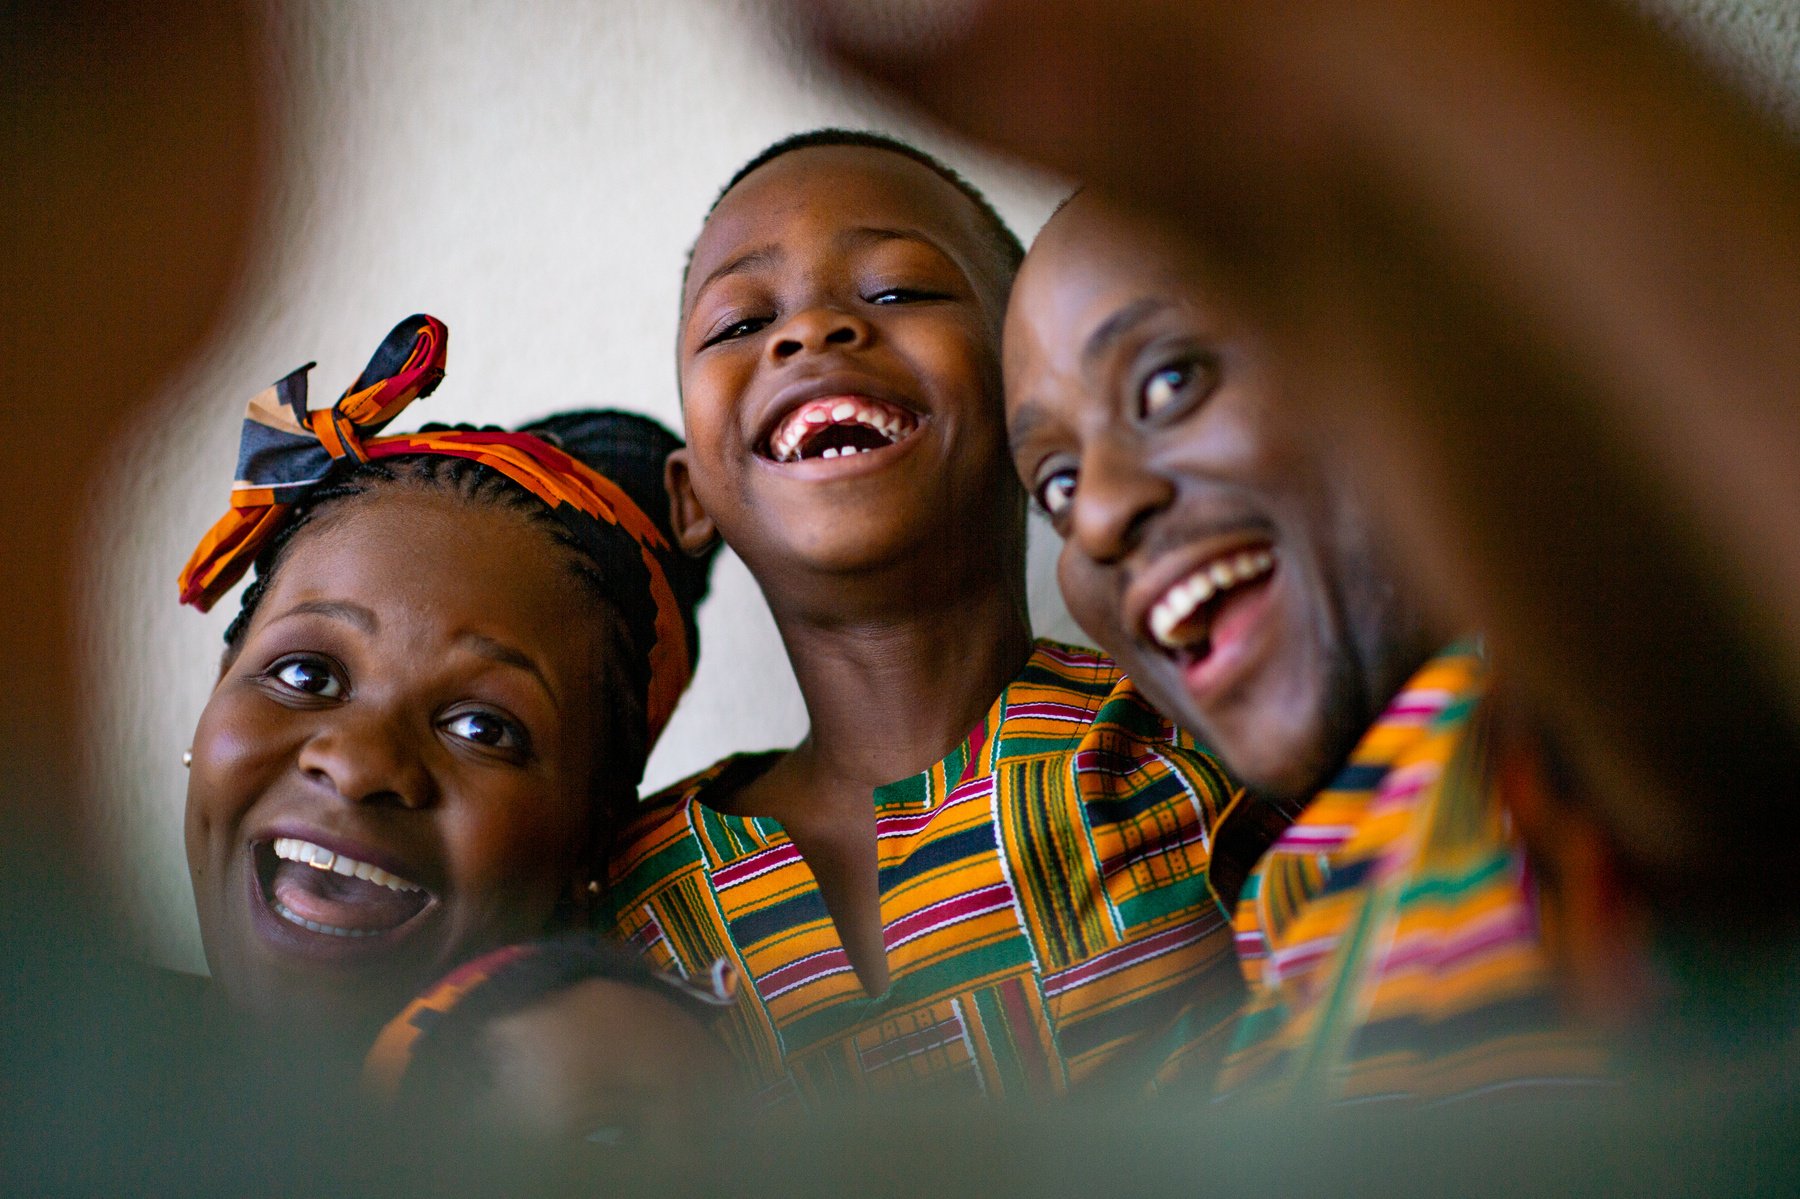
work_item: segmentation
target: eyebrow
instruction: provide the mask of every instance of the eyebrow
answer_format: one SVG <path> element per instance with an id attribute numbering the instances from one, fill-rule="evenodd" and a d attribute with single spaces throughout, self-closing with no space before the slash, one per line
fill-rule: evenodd
<path id="1" fill-rule="evenodd" d="M 553 707 L 560 711 L 557 693 L 534 660 L 523 652 L 511 646 L 479 633 L 467 632 L 456 637 L 457 643 L 468 647 L 478 654 L 493 661 L 522 670 L 535 678 L 548 697 Z"/>
<path id="2" fill-rule="evenodd" d="M 348 601 L 328 600 L 311 600 L 299 603 L 278 615 L 271 623 L 303 615 L 318 615 L 348 623 L 367 633 L 373 633 L 378 626 L 378 620 L 370 609 Z"/>
<path id="3" fill-rule="evenodd" d="M 1090 365 L 1102 356 L 1125 335 L 1155 315 L 1174 306 L 1170 301 L 1155 297 L 1146 297 L 1131 302 L 1113 313 L 1095 329 L 1082 349 L 1081 358 L 1084 365 Z"/>
<path id="4" fill-rule="evenodd" d="M 1028 402 L 1020 405 L 1008 422 L 1007 433 L 1009 444 L 1016 445 L 1022 442 L 1040 427 L 1049 423 L 1051 418 L 1037 405 Z"/>
<path id="5" fill-rule="evenodd" d="M 693 294 L 696 300 L 710 286 L 719 279 L 773 263 L 781 257 L 782 251 L 773 243 L 754 248 L 732 258 L 708 274 L 694 290 Z"/>
<path id="6" fill-rule="evenodd" d="M 855 248 L 897 240 L 914 241 L 938 250 L 937 243 L 920 230 L 911 228 L 867 226 L 858 226 L 841 232 L 835 240 L 845 248 Z"/>

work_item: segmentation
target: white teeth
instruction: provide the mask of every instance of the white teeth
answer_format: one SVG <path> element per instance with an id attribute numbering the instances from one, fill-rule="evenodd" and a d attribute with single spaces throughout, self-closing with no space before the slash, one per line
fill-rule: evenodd
<path id="1" fill-rule="evenodd" d="M 1273 568 L 1273 556 L 1269 550 L 1250 550 L 1203 565 L 1169 588 L 1153 606 L 1148 617 L 1149 630 L 1154 640 L 1165 648 L 1178 649 L 1201 643 L 1211 631 L 1206 628 L 1193 628 L 1177 638 L 1177 633 L 1201 607 L 1221 592 L 1262 576 Z"/>
<path id="2" fill-rule="evenodd" d="M 787 417 L 770 438 L 769 453 L 778 463 L 800 461 L 802 442 L 831 424 L 854 423 L 879 433 L 891 443 L 897 442 L 909 434 L 917 423 L 910 415 L 879 402 L 842 398 L 828 398 L 803 404 Z M 842 457 L 853 453 L 868 452 L 864 447 L 839 447 L 837 453 L 823 452 L 819 457 Z"/>
<path id="3" fill-rule="evenodd" d="M 369 881 L 396 891 L 408 892 L 424 890 L 423 888 L 377 866 L 336 853 L 316 844 L 296 838 L 276 838 L 272 847 L 278 858 L 302 863 L 314 868 Z M 297 923 L 307 922 L 294 918 Z"/>
<path id="4" fill-rule="evenodd" d="M 271 899 L 270 903 L 273 910 L 283 919 L 312 931 L 338 937 L 359 938 L 376 935 L 385 930 L 359 930 L 327 925 L 303 918 L 279 901 Z"/>

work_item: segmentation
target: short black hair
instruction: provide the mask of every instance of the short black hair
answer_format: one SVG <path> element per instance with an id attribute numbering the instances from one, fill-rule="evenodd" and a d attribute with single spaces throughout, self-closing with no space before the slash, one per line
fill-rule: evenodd
<path id="1" fill-rule="evenodd" d="M 988 244 L 1002 267 L 1002 282 L 1008 284 L 1024 259 L 1025 247 L 983 193 L 961 174 L 931 154 L 896 137 L 876 131 L 826 127 L 789 135 L 765 147 L 735 172 L 714 199 L 705 216 L 708 220 L 729 193 L 750 174 L 768 163 L 787 154 L 809 148 L 838 146 L 868 148 L 894 153 L 922 165 L 955 187 L 976 209 L 987 234 Z M 697 239 L 689 248 L 682 281 L 683 294 Z"/>

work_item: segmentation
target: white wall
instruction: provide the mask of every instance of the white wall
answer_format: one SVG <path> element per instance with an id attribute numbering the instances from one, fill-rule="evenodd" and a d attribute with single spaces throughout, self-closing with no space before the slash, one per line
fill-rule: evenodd
<path id="1" fill-rule="evenodd" d="M 1049 212 L 1057 193 L 907 130 L 817 80 L 798 79 L 768 39 L 755 4 L 712 0 L 381 0 L 305 0 L 270 18 L 285 133 L 266 245 L 220 347 L 161 398 L 116 466 L 117 484 L 93 520 L 92 694 L 97 867 L 110 875 L 126 937 L 160 962 L 202 967 L 180 835 L 185 776 L 179 761 L 206 697 L 235 596 L 204 617 L 175 603 L 175 577 L 196 539 L 224 509 L 244 401 L 290 369 L 315 357 L 314 403 L 325 403 L 350 382 L 394 320 L 421 309 L 443 318 L 452 330 L 446 383 L 398 421 L 396 430 L 433 420 L 510 424 L 562 408 L 596 405 L 642 410 L 679 429 L 673 362 L 679 271 L 708 204 L 730 172 L 772 139 L 821 124 L 885 127 L 944 153 L 972 176 L 1027 238 Z M 649 765 L 648 785 L 671 781 L 733 750 L 792 744 L 805 730 L 804 712 L 766 608 L 742 564 L 723 554 L 701 620 L 703 652 L 697 679 Z M 1034 561 L 1035 617 L 1041 632 L 1073 638 L 1040 546 Z M 194 196 L 194 219 L 206 220 L 206 196 Z"/>
<path id="2" fill-rule="evenodd" d="M 156 960 L 196 970 L 202 967 L 181 841 L 182 752 L 205 700 L 234 598 L 204 617 L 175 604 L 175 577 L 197 537 L 223 509 L 244 401 L 293 367 L 316 357 L 315 403 L 336 396 L 394 321 L 419 309 L 441 316 L 452 330 L 448 377 L 439 392 L 400 420 L 404 429 L 428 419 L 509 424 L 561 408 L 596 405 L 632 408 L 677 424 L 672 350 L 680 265 L 715 189 L 745 159 L 775 137 L 824 123 L 884 127 L 914 138 L 966 170 L 1027 239 L 1055 203 L 1055 190 L 908 130 L 814 76 L 797 75 L 769 39 L 757 5 L 746 0 L 369 0 L 302 0 L 270 16 L 269 35 L 285 131 L 261 254 L 219 346 L 168 390 L 114 456 L 114 486 L 97 504 L 91 527 L 90 674 L 96 871 L 109 877 L 125 939 Z M 724 555 L 701 620 L 704 653 L 697 680 L 650 765 L 648 784 L 668 782 L 733 750 L 792 743 L 805 718 L 767 611 L 741 564 Z M 1724 61 L 1759 72 L 1761 96 L 1794 117 L 1800 90 L 1800 4 L 1793 0 L 1658 0 L 1725 36 Z M 1077 637 L 1055 594 L 1051 548 L 1039 530 L 1032 561 L 1034 617 L 1042 633 Z M 194 220 L 207 220 L 207 196 L 194 195 Z"/>

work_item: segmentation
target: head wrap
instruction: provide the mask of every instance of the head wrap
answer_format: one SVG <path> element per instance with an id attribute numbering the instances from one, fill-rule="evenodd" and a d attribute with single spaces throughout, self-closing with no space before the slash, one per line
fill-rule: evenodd
<path id="1" fill-rule="evenodd" d="M 541 500 L 585 544 L 621 533 L 634 543 L 647 571 L 654 612 L 654 639 L 647 651 L 650 670 L 646 712 L 649 740 L 654 744 L 691 676 L 692 657 L 680 604 L 658 555 L 671 549 L 656 525 L 616 483 L 538 436 L 492 430 L 444 430 L 377 436 L 411 401 L 428 396 L 444 376 L 448 327 L 422 313 L 402 321 L 388 334 L 361 375 L 330 409 L 307 410 L 308 362 L 253 398 L 246 411 L 229 511 L 203 537 L 180 576 L 180 600 L 205 612 L 242 576 L 291 516 L 296 503 L 341 460 L 367 461 L 405 455 L 432 454 L 472 459 L 497 471 Z"/>

